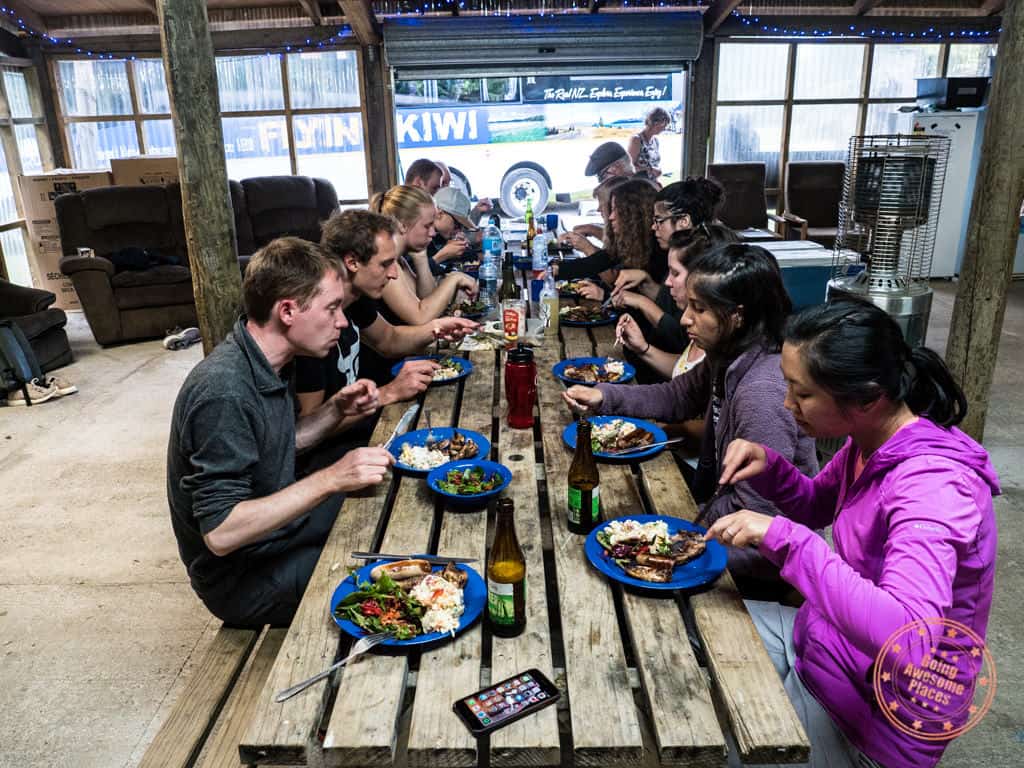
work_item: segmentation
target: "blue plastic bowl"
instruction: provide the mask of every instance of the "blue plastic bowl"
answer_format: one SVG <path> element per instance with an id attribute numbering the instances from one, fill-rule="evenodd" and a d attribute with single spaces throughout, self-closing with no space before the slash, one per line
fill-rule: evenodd
<path id="1" fill-rule="evenodd" d="M 445 498 L 449 504 L 463 506 L 478 506 L 486 503 L 489 499 L 497 497 L 510 484 L 512 477 L 511 470 L 502 464 L 487 460 L 471 459 L 452 462 L 434 468 L 427 476 L 427 483 L 431 490 Z M 463 495 L 450 493 L 441 489 L 438 483 L 446 479 L 448 472 L 455 470 L 464 470 L 473 468 L 482 468 L 487 476 L 497 473 L 501 478 L 500 484 L 490 491 L 469 495 Z"/>

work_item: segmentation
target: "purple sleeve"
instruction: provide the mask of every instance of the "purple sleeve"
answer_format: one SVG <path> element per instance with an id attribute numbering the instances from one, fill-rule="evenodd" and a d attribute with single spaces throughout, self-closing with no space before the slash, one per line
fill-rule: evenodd
<path id="1" fill-rule="evenodd" d="M 802 473 L 785 457 L 768 445 L 764 445 L 767 462 L 765 471 L 748 481 L 751 488 L 758 494 L 771 500 L 781 513 L 802 524 L 814 528 L 822 528 L 831 524 L 835 517 L 841 476 L 849 451 L 848 442 L 815 477 L 811 478 Z"/>
<path id="2" fill-rule="evenodd" d="M 651 419 L 666 422 L 678 422 L 702 417 L 707 409 L 710 383 L 709 365 L 703 363 L 690 371 L 665 383 L 646 385 L 634 385 L 598 384 L 597 389 L 604 395 L 599 409 L 600 413 Z"/>
<path id="3" fill-rule="evenodd" d="M 759 550 L 780 567 L 782 577 L 799 590 L 814 608 L 826 616 L 860 652 L 873 656 L 892 633 L 913 621 L 945 616 L 952 603 L 952 584 L 960 554 L 968 548 L 977 535 L 982 516 L 965 470 L 931 456 L 908 461 L 891 471 L 879 493 L 880 514 L 886 518 L 886 538 L 878 540 L 882 550 L 882 565 L 877 584 L 861 575 L 813 531 L 782 516 L 774 518 Z"/>

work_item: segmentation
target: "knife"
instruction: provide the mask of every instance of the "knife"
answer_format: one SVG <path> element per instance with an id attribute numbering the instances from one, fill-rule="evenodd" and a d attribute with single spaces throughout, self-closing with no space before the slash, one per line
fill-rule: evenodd
<path id="1" fill-rule="evenodd" d="M 664 441 L 640 445 L 608 452 L 603 452 L 602 455 L 609 456 L 623 455 L 648 450 L 654 448 L 661 447 L 681 442 L 686 438 L 678 437 Z"/>
<path id="2" fill-rule="evenodd" d="M 382 446 L 385 450 L 389 450 L 396 437 L 407 432 L 418 412 L 420 407 L 418 403 L 412 403 L 402 416 L 388 439 Z"/>
<path id="3" fill-rule="evenodd" d="M 402 554 L 390 554 L 370 552 L 354 552 L 350 554 L 353 559 L 369 560 L 392 561 L 414 559 L 424 560 L 432 564 L 446 564 L 450 562 L 457 563 L 473 563 L 479 561 L 475 558 L 455 557 L 448 557 L 432 555 L 414 554 L 416 555 Z"/>

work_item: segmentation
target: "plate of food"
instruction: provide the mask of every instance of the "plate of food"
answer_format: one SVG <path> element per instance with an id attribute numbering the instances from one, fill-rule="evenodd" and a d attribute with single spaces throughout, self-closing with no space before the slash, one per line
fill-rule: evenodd
<path id="1" fill-rule="evenodd" d="M 449 427 L 435 427 L 431 429 L 421 429 L 406 433 L 392 442 L 389 450 L 396 459 L 396 469 L 407 473 L 425 475 L 437 467 L 450 462 L 477 458 L 486 459 L 490 452 L 490 444 L 487 438 L 477 432 Z"/>
<path id="2" fill-rule="evenodd" d="M 488 305 L 479 299 L 474 301 L 463 301 L 452 305 L 449 309 L 449 314 L 454 317 L 461 317 L 466 319 L 475 320 L 483 317 L 488 312 Z"/>
<path id="3" fill-rule="evenodd" d="M 559 291 L 560 297 L 565 298 L 578 298 L 582 296 L 582 287 L 593 284 L 590 280 L 580 279 L 574 280 L 565 280 L 556 282 L 556 286 Z"/>
<path id="4" fill-rule="evenodd" d="M 446 498 L 452 503 L 460 505 L 470 505 L 479 504 L 500 494 L 509 484 L 512 478 L 511 470 L 499 463 L 480 459 L 454 462 L 442 465 L 430 471 L 427 477 L 427 484 L 436 493 Z"/>
<path id="5" fill-rule="evenodd" d="M 386 563 L 369 564 L 355 571 L 338 586 L 332 596 L 330 606 L 331 616 L 342 630 L 355 638 L 386 630 L 394 635 L 383 641 L 381 646 L 410 646 L 431 643 L 453 636 L 470 626 L 480 615 L 486 602 L 487 588 L 481 576 L 467 565 L 451 563 L 433 566 L 424 560 L 413 559 Z"/>
<path id="6" fill-rule="evenodd" d="M 654 423 L 648 421 L 626 417 L 609 415 L 587 417 L 592 426 L 592 447 L 595 458 L 610 461 L 620 461 L 631 462 L 652 457 L 664 449 L 661 445 L 646 450 L 639 447 L 667 441 L 666 433 Z M 574 420 L 563 432 L 563 439 L 570 449 L 575 450 L 577 437 L 577 424 Z M 636 447 L 635 451 L 618 455 L 610 452 Z"/>
<path id="7" fill-rule="evenodd" d="M 719 542 L 702 540 L 706 529 L 679 518 L 655 515 L 632 515 L 612 520 L 598 526 L 587 537 L 584 548 L 589 561 L 595 568 L 616 581 L 639 588 L 658 590 L 676 590 L 696 587 L 714 581 L 727 566 L 727 549 Z"/>
<path id="8" fill-rule="evenodd" d="M 391 370 L 392 376 L 397 376 L 406 361 L 421 360 L 432 360 L 438 363 L 440 367 L 433 374 L 432 384 L 447 384 L 467 377 L 473 372 L 473 365 L 468 359 L 460 357 L 430 355 L 409 357 L 393 366 Z"/>
<path id="9" fill-rule="evenodd" d="M 590 304 L 564 307 L 560 308 L 560 323 L 567 326 L 580 327 L 590 327 L 607 325 L 615 323 L 619 316 L 613 309 L 599 305 L 595 303 Z"/>
<path id="10" fill-rule="evenodd" d="M 628 363 L 611 358 L 599 357 L 578 357 L 564 360 L 554 365 L 552 371 L 555 376 L 567 384 L 593 385 L 600 383 L 624 383 L 634 379 L 636 371 L 634 367 Z"/>

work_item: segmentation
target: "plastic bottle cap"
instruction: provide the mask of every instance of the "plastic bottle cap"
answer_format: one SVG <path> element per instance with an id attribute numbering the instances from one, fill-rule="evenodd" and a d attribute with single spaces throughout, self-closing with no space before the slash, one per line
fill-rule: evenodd
<path id="1" fill-rule="evenodd" d="M 534 356 L 533 350 L 520 342 L 514 349 L 508 351 L 507 356 L 507 362 L 521 364 L 532 363 Z"/>

